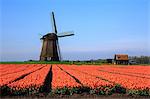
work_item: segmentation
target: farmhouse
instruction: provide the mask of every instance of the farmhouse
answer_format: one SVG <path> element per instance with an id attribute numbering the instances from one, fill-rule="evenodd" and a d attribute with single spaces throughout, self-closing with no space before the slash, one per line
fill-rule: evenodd
<path id="1" fill-rule="evenodd" d="M 115 64 L 126 64 L 127 66 L 128 62 L 128 55 L 126 54 L 115 54 L 114 59 Z"/>

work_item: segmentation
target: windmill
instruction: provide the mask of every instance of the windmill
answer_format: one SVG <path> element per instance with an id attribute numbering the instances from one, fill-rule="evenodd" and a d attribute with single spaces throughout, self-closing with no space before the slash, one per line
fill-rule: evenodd
<path id="1" fill-rule="evenodd" d="M 54 13 L 53 11 L 51 16 L 52 18 L 52 32 L 50 33 L 48 33 L 41 38 L 42 41 L 43 39 L 43 43 L 40 57 L 40 61 L 60 61 L 61 59 L 60 46 L 59 48 L 58 38 L 69 36 L 75 35 L 73 34 L 75 33 L 71 32 L 57 33 L 57 29 L 54 15 Z"/>

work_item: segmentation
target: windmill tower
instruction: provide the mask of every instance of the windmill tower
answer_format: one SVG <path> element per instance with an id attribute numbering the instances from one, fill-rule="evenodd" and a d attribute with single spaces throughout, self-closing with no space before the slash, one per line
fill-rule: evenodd
<path id="1" fill-rule="evenodd" d="M 61 55 L 59 46 L 58 42 L 58 38 L 69 36 L 75 35 L 73 34 L 75 33 L 71 32 L 57 33 L 57 29 L 54 15 L 54 13 L 53 11 L 51 16 L 52 18 L 52 32 L 50 33 L 48 33 L 41 38 L 42 41 L 43 39 L 43 43 L 40 57 L 40 61 L 60 61 L 61 59 Z"/>

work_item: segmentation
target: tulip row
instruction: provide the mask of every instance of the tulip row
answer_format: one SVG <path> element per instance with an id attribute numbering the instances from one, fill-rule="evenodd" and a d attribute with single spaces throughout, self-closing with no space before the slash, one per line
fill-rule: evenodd
<path id="1" fill-rule="evenodd" d="M 26 65 L 14 64 L 16 65 L 12 64 L 0 64 L 0 70 L 1 74 L 15 69 L 17 68 L 15 67 L 19 68 L 20 67 L 24 67 Z"/>
<path id="2" fill-rule="evenodd" d="M 98 66 L 100 67 L 94 66 L 88 67 L 85 69 L 89 70 L 90 70 L 90 68 L 94 69 L 95 70 L 100 70 L 106 72 L 110 72 L 115 74 L 126 75 L 131 76 L 135 76 L 143 78 L 147 78 L 150 79 L 150 76 L 149 71 L 150 67 L 148 66 L 131 66 L 133 67 L 129 66 L 124 67 L 126 66 L 117 66 L 111 65 L 113 66 L 109 65 L 104 65 L 102 66 Z M 84 69 L 84 67 L 87 65 L 83 66 L 85 65 L 82 66 L 78 68 Z"/>
<path id="3" fill-rule="evenodd" d="M 28 68 L 21 71 L 12 73 L 2 76 L 0 76 L 0 87 L 4 85 L 6 85 L 18 79 L 23 76 L 31 73 L 45 66 L 46 65 L 36 64 L 38 65 L 31 67 L 33 66 L 28 67 Z M 14 69 L 19 69 L 17 67 Z M 23 64 L 20 64 L 20 66 L 23 65 Z M 10 70 L 9 70 L 10 72 L 12 71 Z M 29 64 L 25 64 L 27 65 Z M 25 66 L 25 65 L 24 65 L 24 66 Z"/>
<path id="4" fill-rule="evenodd" d="M 66 68 L 67 67 L 73 70 L 74 70 L 87 74 L 92 75 L 96 77 L 101 77 L 113 82 L 117 84 L 119 84 L 128 89 L 132 89 L 141 90 L 149 88 L 150 90 L 150 79 L 140 77 L 134 76 L 124 75 L 116 74 L 108 72 L 102 71 L 95 69 L 94 69 L 95 67 L 92 68 L 92 65 L 91 68 L 87 68 L 84 66 L 76 67 L 78 66 L 61 66 Z M 108 68 L 109 70 L 109 67 L 105 67 Z M 100 66 L 99 68 L 101 68 Z"/>
<path id="5" fill-rule="evenodd" d="M 76 69 L 77 67 L 77 70 L 73 70 L 73 68 L 72 70 L 73 66 L 71 66 L 59 65 L 59 67 L 63 69 L 63 70 L 67 72 L 71 75 L 77 79 L 78 79 L 78 80 L 82 86 L 92 88 L 92 89 L 101 87 L 105 86 L 112 87 L 113 85 L 114 84 L 107 81 L 104 79 L 97 78 L 96 76 L 87 75 L 86 73 L 83 73 L 79 71 L 76 71 L 79 69 L 80 71 L 79 67 L 75 66 Z M 91 71 L 87 71 L 87 73 L 92 72 L 93 72 L 91 67 Z M 85 66 L 84 68 L 86 68 Z M 82 71 L 84 71 L 83 69 Z"/>
<path id="6" fill-rule="evenodd" d="M 44 85 L 44 82 L 47 75 L 49 71 L 50 67 L 50 65 L 43 65 L 41 66 L 46 66 L 34 72 L 20 80 L 17 81 L 7 85 L 9 86 L 9 87 L 14 90 L 20 90 L 21 89 L 33 87 L 37 90 L 39 90 L 40 87 Z"/>
<path id="7" fill-rule="evenodd" d="M 16 73 L 22 71 L 26 69 L 28 69 L 28 67 L 32 67 L 37 66 L 33 64 L 29 65 L 31 64 L 24 65 L 26 64 L 23 65 L 17 64 L 15 65 L 11 65 L 8 67 L 7 67 L 2 71 L 1 72 L 0 76 L 9 75 L 7 74 Z"/>
<path id="8" fill-rule="evenodd" d="M 74 79 L 66 73 L 60 69 L 60 68 L 55 65 L 53 65 L 52 70 L 53 75 L 52 82 L 52 89 L 54 89 L 66 87 L 70 88 L 82 86 L 80 84 L 75 81 L 75 79 Z"/>
<path id="9" fill-rule="evenodd" d="M 131 66 L 133 67 L 129 66 L 126 66 L 122 67 L 124 66 L 117 67 L 119 66 L 115 67 L 117 66 L 113 67 L 115 66 L 109 66 L 109 69 L 107 66 L 103 67 L 105 66 L 101 67 L 98 69 L 104 70 L 117 72 L 122 73 L 130 74 L 142 76 L 150 77 L 150 71 L 149 73 L 150 67 L 150 66 Z"/>

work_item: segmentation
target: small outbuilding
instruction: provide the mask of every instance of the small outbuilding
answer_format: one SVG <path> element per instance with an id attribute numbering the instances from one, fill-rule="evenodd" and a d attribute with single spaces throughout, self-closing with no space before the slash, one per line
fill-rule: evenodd
<path id="1" fill-rule="evenodd" d="M 113 63 L 113 59 L 106 59 L 107 63 L 112 64 Z"/>
<path id="2" fill-rule="evenodd" d="M 114 59 L 115 64 L 122 64 L 127 65 L 129 61 L 128 56 L 127 54 L 115 54 Z"/>

